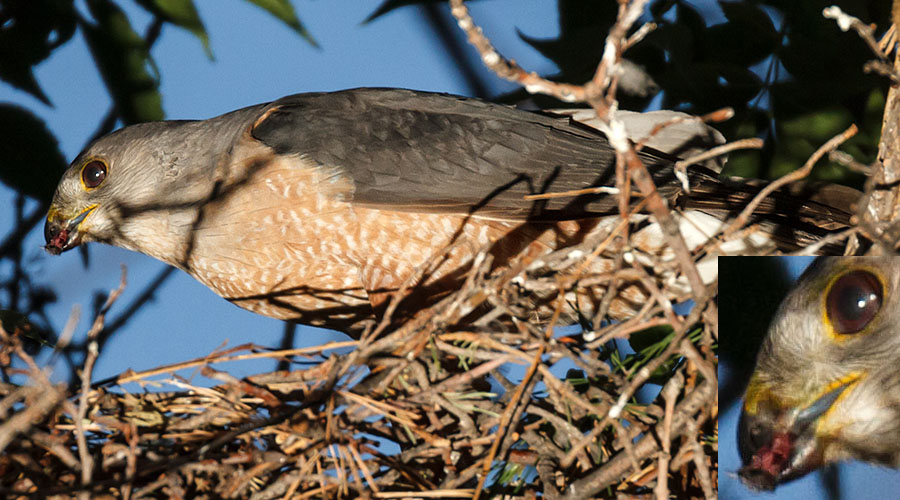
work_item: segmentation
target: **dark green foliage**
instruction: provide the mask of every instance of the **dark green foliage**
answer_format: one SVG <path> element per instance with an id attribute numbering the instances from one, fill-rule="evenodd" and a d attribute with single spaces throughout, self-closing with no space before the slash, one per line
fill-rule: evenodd
<path id="1" fill-rule="evenodd" d="M 137 0 L 137 4 L 155 16 L 146 34 L 139 33 L 120 6 L 120 2 L 112 0 L 90 0 L 86 1 L 89 17 L 77 10 L 71 0 L 1 0 L 0 5 L 0 79 L 30 94 L 48 106 L 52 103 L 34 76 L 34 68 L 49 57 L 53 51 L 67 43 L 79 29 L 84 36 L 92 56 L 114 104 L 113 112 L 100 126 L 101 131 L 110 131 L 118 121 L 125 124 L 164 119 L 162 97 L 158 91 L 160 76 L 150 54 L 150 48 L 166 23 L 188 30 L 198 38 L 207 54 L 213 57 L 208 35 L 193 0 Z M 0 144 L 0 180 L 20 193 L 48 203 L 65 162 L 55 139 L 43 122 L 28 109 L 12 105 L 3 105 L 0 109 L 0 132 L 5 139 Z M 268 12 L 313 43 L 289 0 L 246 0 Z"/>
<path id="2" fill-rule="evenodd" d="M 727 138 L 762 137 L 767 141 L 764 150 L 733 153 L 726 173 L 746 177 L 774 178 L 799 167 L 819 145 L 855 122 L 861 133 L 842 147 L 862 163 L 874 161 L 881 124 L 880 110 L 887 84 L 883 77 L 864 73 L 863 64 L 874 56 L 855 33 L 843 33 L 832 20 L 823 18 L 822 9 L 834 3 L 864 22 L 877 24 L 880 35 L 889 25 L 889 2 L 857 0 L 818 0 L 802 1 L 784 0 L 714 1 L 655 0 L 641 21 L 654 21 L 659 27 L 624 55 L 651 74 L 663 95 L 662 107 L 701 114 L 728 106 L 736 110 L 735 118 L 718 125 Z M 546 76 L 555 81 L 580 84 L 591 78 L 602 53 L 604 38 L 615 18 L 616 2 L 587 2 L 579 0 L 558 0 L 559 35 L 552 39 L 538 39 L 523 33 L 520 37 L 556 64 L 560 72 Z M 863 179 L 837 165 L 823 163 L 814 170 L 813 178 L 859 185 Z M 542 106 L 560 106 L 558 102 L 518 90 L 503 98 L 507 102 L 517 102 L 529 97 Z M 371 19 L 404 5 L 423 4 L 430 0 L 387 0 L 372 14 Z M 643 109 L 650 97 L 618 95 L 624 109 Z M 811 127 L 791 127 L 791 123 L 816 124 Z"/>
<path id="3" fill-rule="evenodd" d="M 42 120 L 25 108 L 10 104 L 0 104 L 0 137 L 4 137 L 0 144 L 0 181 L 18 192 L 48 203 L 56 186 L 58 178 L 65 168 L 67 163 L 59 150 L 56 138 L 51 134 Z"/>
<path id="4" fill-rule="evenodd" d="M 300 21 L 290 1 L 288 0 L 246 0 L 249 2 L 256 5 L 265 10 L 290 27 L 315 47 L 316 43 Z"/>
<path id="5" fill-rule="evenodd" d="M 201 20 L 194 4 L 193 0 L 136 0 L 139 5 L 163 20 L 178 26 L 189 31 L 197 37 L 201 42 L 208 56 L 212 59 L 212 53 L 207 32 Z"/>
<path id="6" fill-rule="evenodd" d="M 5 0 L 0 6 L 0 78 L 12 85 L 31 94 L 49 105 L 50 101 L 41 89 L 33 74 L 33 67 L 47 58 L 52 51 L 69 40 L 75 31 L 75 11 L 70 1 L 62 0 Z"/>
<path id="7" fill-rule="evenodd" d="M 122 121 L 127 124 L 164 119 L 161 97 L 158 91 L 159 77 L 149 53 L 149 48 L 145 40 L 135 32 L 124 12 L 113 3 L 103 0 L 88 0 L 88 5 L 92 15 L 96 20 L 96 24 L 81 20 L 80 24 L 94 59 L 117 108 Z M 153 75 L 149 68 L 153 68 Z"/>
<path id="8" fill-rule="evenodd" d="M 392 11 L 402 7 L 413 5 L 419 5 L 428 3 L 435 4 L 447 3 L 446 0 L 383 0 L 376 10 L 365 19 L 364 23 L 368 23 Z"/>
<path id="9" fill-rule="evenodd" d="M 863 63 L 875 57 L 855 33 L 842 33 L 833 21 L 822 17 L 823 8 L 836 2 L 814 0 L 801 2 L 781 1 L 716 2 L 726 20 L 710 22 L 710 11 L 697 11 L 696 4 L 715 10 L 711 3 L 668 2 L 674 9 L 659 8 L 653 12 L 660 26 L 645 42 L 662 48 L 671 57 L 661 74 L 650 71 L 665 93 L 663 107 L 680 109 L 699 114 L 730 105 L 737 116 L 719 126 L 727 138 L 761 137 L 767 140 L 764 150 L 734 154 L 727 170 L 731 175 L 768 178 L 779 176 L 799 167 L 823 142 L 856 122 L 862 132 L 843 147 L 862 163 L 874 161 L 880 127 L 880 108 L 873 113 L 873 104 L 882 102 L 887 83 L 884 78 L 863 73 Z M 845 1 L 836 3 L 844 10 L 884 29 L 888 26 L 888 4 L 883 2 Z M 862 180 L 838 165 L 818 166 L 812 177 L 858 185 Z M 790 126 L 802 122 L 807 126 Z"/>

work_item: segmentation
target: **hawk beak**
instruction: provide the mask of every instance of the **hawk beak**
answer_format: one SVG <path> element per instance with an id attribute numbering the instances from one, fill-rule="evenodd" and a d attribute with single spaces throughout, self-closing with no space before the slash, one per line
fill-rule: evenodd
<path id="1" fill-rule="evenodd" d="M 858 380 L 860 376 L 855 375 L 844 378 L 828 386 L 823 393 L 804 406 L 796 407 L 778 408 L 772 395 L 762 395 L 752 413 L 746 404 L 740 415 L 738 444 L 744 466 L 739 470 L 739 476 L 748 487 L 757 490 L 774 490 L 777 485 L 801 477 L 823 465 L 823 443 L 817 427 L 842 394 Z"/>
<path id="2" fill-rule="evenodd" d="M 93 205 L 88 207 L 75 217 L 71 219 L 67 219 L 60 217 L 58 212 L 55 208 L 51 207 L 44 228 L 44 233 L 46 244 L 44 248 L 53 255 L 57 255 L 80 244 L 82 234 L 79 230 L 79 226 L 85 219 L 98 205 Z"/>

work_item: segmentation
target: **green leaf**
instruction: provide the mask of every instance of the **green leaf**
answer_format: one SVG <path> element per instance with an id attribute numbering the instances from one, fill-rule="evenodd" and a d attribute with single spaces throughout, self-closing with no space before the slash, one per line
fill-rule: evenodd
<path id="1" fill-rule="evenodd" d="M 713 64 L 715 69 L 718 74 L 718 81 L 723 84 L 718 86 L 722 102 L 737 108 L 741 107 L 752 99 L 759 93 L 762 88 L 762 82 L 756 74 L 749 69 L 736 64 L 724 63 Z"/>
<path id="2" fill-rule="evenodd" d="M 799 168 L 820 145 L 840 132 L 856 121 L 852 113 L 841 105 L 828 108 L 820 108 L 811 113 L 800 114 L 781 120 L 779 124 L 775 155 L 772 164 L 773 173 L 780 175 Z M 811 179 L 847 183 L 854 182 L 853 176 L 840 165 L 824 160 L 817 164 L 811 175 Z M 854 155 L 857 161 L 865 161 L 867 156 L 854 146 L 853 140 L 842 145 L 843 150 Z M 857 145 L 868 146 L 872 151 L 872 160 L 877 142 L 874 137 L 869 139 L 854 137 L 854 140 L 862 139 Z"/>
<path id="3" fill-rule="evenodd" d="M 57 181 L 66 167 L 66 162 L 58 147 L 57 139 L 47 128 L 44 122 L 27 109 L 13 104 L 0 104 L 0 135 L 4 138 L 0 143 L 0 181 L 14 189 L 18 192 L 48 203 L 52 197 Z"/>
<path id="4" fill-rule="evenodd" d="M 200 40 L 209 59 L 212 60 L 213 56 L 210 45 L 208 35 L 196 9 L 193 0 L 137 0 L 138 3 L 150 12 L 164 20 L 187 30 L 193 34 Z"/>
<path id="5" fill-rule="evenodd" d="M 657 351 L 665 348 L 674 330 L 670 325 L 664 324 L 636 332 L 630 335 L 628 339 L 629 344 L 635 352 L 647 354 L 651 355 Z M 647 353 L 643 352 L 648 349 Z"/>
<path id="6" fill-rule="evenodd" d="M 589 79 L 594 72 L 602 54 L 606 35 L 615 18 L 616 6 L 614 2 L 587 2 L 580 0 L 560 0 L 559 5 L 559 36 L 554 39 L 535 38 L 519 33 L 519 37 L 547 58 L 552 60 L 561 70 L 560 78 L 564 81 L 575 81 L 580 82 Z"/>
<path id="7" fill-rule="evenodd" d="M 660 0 L 662 1 L 652 2 L 650 6 L 650 12 L 654 20 L 659 21 L 665 14 L 671 10 L 671 8 L 677 4 L 677 0 Z"/>
<path id="8" fill-rule="evenodd" d="M 758 6 L 743 2 L 724 2 L 720 1 L 719 4 L 729 22 L 710 27 L 707 31 L 707 47 L 712 48 L 708 53 L 711 59 L 749 67 L 769 57 L 777 47 L 780 37 L 768 15 Z M 750 39 L 754 43 L 746 43 Z"/>
<path id="9" fill-rule="evenodd" d="M 363 22 L 364 24 L 368 23 L 385 14 L 398 8 L 410 5 L 430 3 L 434 3 L 438 0 L 384 0 L 378 8 L 367 17 Z"/>
<path id="10" fill-rule="evenodd" d="M 586 392 L 590 385 L 590 381 L 584 371 L 571 368 L 567 370 L 565 381 L 572 385 L 574 390 L 582 394 Z"/>
<path id="11" fill-rule="evenodd" d="M 630 345 L 637 353 L 626 357 L 624 364 L 632 375 L 636 374 L 638 369 L 644 366 L 662 354 L 669 345 L 674 337 L 674 331 L 670 325 L 661 325 L 633 333 L 628 340 Z M 678 363 L 678 356 L 671 356 L 654 370 L 648 380 L 652 383 L 663 383 L 671 375 L 671 371 Z"/>
<path id="12" fill-rule="evenodd" d="M 146 43 L 142 37 L 135 32 L 123 11 L 107 0 L 88 0 L 88 6 L 97 23 L 93 25 L 84 21 L 80 22 L 88 45 L 105 83 L 116 105 L 119 115 L 126 124 L 131 124 L 146 121 L 160 120 L 164 118 L 158 84 L 158 78 L 148 72 L 148 67 L 155 68 Z"/>
<path id="13" fill-rule="evenodd" d="M 434 4 L 439 3 L 446 3 L 446 0 L 384 0 L 378 8 L 363 21 L 363 24 L 368 23 L 396 9 L 407 6 L 414 5 Z"/>
<path id="14" fill-rule="evenodd" d="M 318 48 L 318 45 L 305 28 L 300 21 L 291 3 L 287 0 L 246 0 L 265 10 L 292 28 L 312 45 Z"/>
<path id="15" fill-rule="evenodd" d="M 0 8 L 0 79 L 19 89 L 29 93 L 49 106 L 50 102 L 40 87 L 32 71 L 33 67 L 48 57 L 52 51 L 68 41 L 74 33 L 76 22 L 76 13 L 70 1 L 60 0 L 28 0 L 30 1 L 3 2 Z"/>
<path id="16" fill-rule="evenodd" d="M 796 116 L 790 119 L 782 120 L 780 124 L 781 131 L 787 136 L 801 138 L 812 144 L 823 143 L 846 128 L 853 122 L 853 118 L 849 111 L 842 107 L 822 108 L 816 112 Z"/>
<path id="17" fill-rule="evenodd" d="M 45 347 L 54 347 L 48 340 L 53 336 L 44 328 L 39 327 L 23 314 L 12 310 L 0 309 L 0 325 L 6 332 L 11 334 L 17 330 L 26 339 L 32 341 Z"/>

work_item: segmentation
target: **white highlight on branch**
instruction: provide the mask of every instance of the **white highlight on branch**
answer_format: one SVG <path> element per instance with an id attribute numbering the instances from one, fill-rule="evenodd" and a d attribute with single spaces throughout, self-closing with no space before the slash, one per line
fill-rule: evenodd
<path id="1" fill-rule="evenodd" d="M 626 392 L 620 395 L 619 399 L 615 405 L 609 410 L 608 415 L 611 419 L 616 419 L 620 416 L 622 411 L 627 403 L 629 396 Z"/>
<path id="2" fill-rule="evenodd" d="M 617 52 L 616 45 L 611 38 L 613 37 L 607 37 L 600 65 L 607 67 L 607 71 L 604 80 L 601 84 L 605 87 L 608 86 L 613 73 L 621 71 L 616 62 L 616 56 Z"/>
<path id="3" fill-rule="evenodd" d="M 825 8 L 822 13 L 825 18 L 834 19 L 842 31 L 847 32 L 855 22 L 861 22 L 856 18 L 845 13 L 836 5 L 832 5 L 832 6 Z"/>
<path id="4" fill-rule="evenodd" d="M 574 249 L 568 253 L 567 258 L 572 259 L 579 259 L 585 256 L 585 252 L 579 249 Z"/>
<path id="5" fill-rule="evenodd" d="M 633 25 L 641 14 L 649 0 L 639 0 L 633 2 L 628 8 L 622 19 L 616 23 L 621 24 L 627 27 L 629 27 Z"/>
<path id="6" fill-rule="evenodd" d="M 686 167 L 678 168 L 677 164 L 673 171 L 677 180 L 679 180 L 683 188 L 686 193 L 691 193 L 690 189 L 689 178 L 686 171 Z"/>
<path id="7" fill-rule="evenodd" d="M 629 150 L 630 146 L 627 131 L 623 122 L 615 117 L 611 109 L 610 116 L 610 120 L 608 126 L 608 130 L 605 131 L 610 143 L 618 153 L 625 153 Z"/>
<path id="8" fill-rule="evenodd" d="M 471 20 L 466 17 L 461 17 L 466 15 L 468 13 L 463 9 L 454 9 L 452 12 L 454 16 L 458 19 L 457 23 L 460 28 L 465 31 L 472 28 L 472 24 Z"/>

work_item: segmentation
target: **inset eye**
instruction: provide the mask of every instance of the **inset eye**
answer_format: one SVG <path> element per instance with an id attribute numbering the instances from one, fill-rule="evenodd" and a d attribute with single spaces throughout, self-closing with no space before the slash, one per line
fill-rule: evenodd
<path id="1" fill-rule="evenodd" d="M 91 160 L 82 167 L 82 180 L 86 188 L 96 188 L 105 180 L 107 173 L 107 168 L 105 163 L 99 160 Z"/>
<path id="2" fill-rule="evenodd" d="M 828 291 L 826 301 L 826 313 L 835 331 L 842 334 L 856 333 L 864 329 L 872 320 L 880 310 L 883 299 L 883 291 L 881 283 L 873 274 L 867 271 L 857 270 L 846 274 L 837 279 Z"/>

